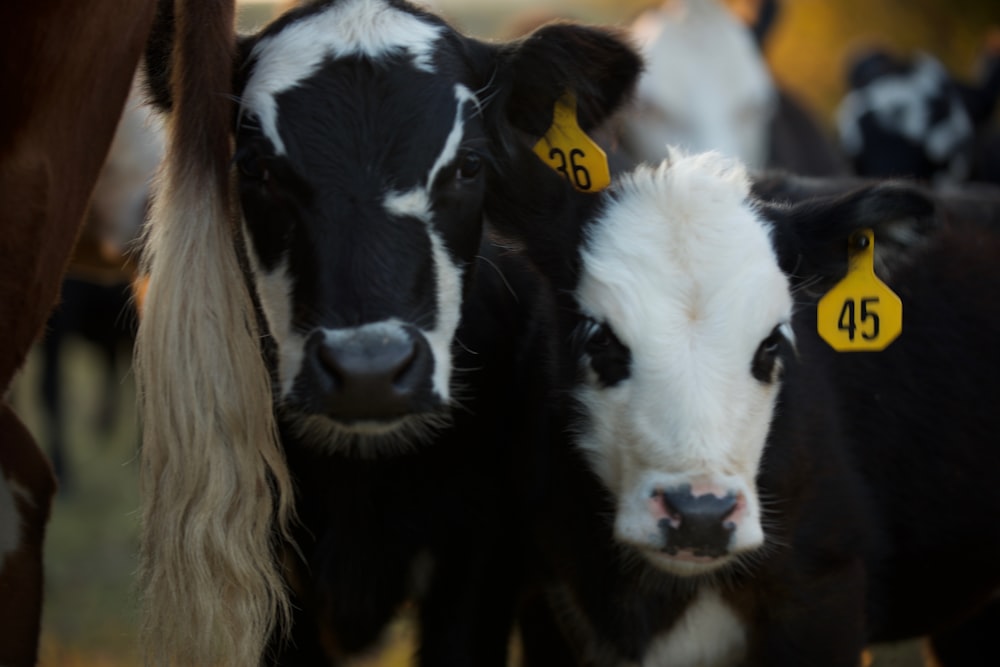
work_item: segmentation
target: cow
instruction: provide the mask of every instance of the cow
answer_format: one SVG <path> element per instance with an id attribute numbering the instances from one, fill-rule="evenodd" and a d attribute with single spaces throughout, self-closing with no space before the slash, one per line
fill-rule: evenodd
<path id="1" fill-rule="evenodd" d="M 152 2 L 49 0 L 35 4 L 7 3 L 0 11 L 0 62 L 5 63 L 0 78 L 0 128 L 0 199 L 3 209 L 0 238 L 0 327 L 4 343 L 0 357 L 0 478 L 0 664 L 22 666 L 36 664 L 42 595 L 42 544 L 55 485 L 50 464 L 5 398 L 10 384 L 40 332 L 52 308 L 93 187 L 120 115 L 153 15 Z"/>
<path id="2" fill-rule="evenodd" d="M 848 173 L 848 166 L 834 143 L 795 96 L 775 83 L 760 46 L 774 22 L 778 3 L 762 2 L 755 21 L 748 27 L 721 0 L 670 0 L 641 14 L 628 28 L 648 64 L 638 84 L 634 102 L 607 128 L 614 138 L 607 143 L 619 149 L 616 156 L 621 163 L 658 162 L 664 157 L 667 144 L 679 145 L 690 151 L 718 150 L 757 168 L 780 168 L 811 176 L 828 176 Z"/>
<path id="3" fill-rule="evenodd" d="M 995 481 L 1000 467 L 997 359 L 1000 236 L 986 225 L 938 221 L 933 199 L 905 183 L 878 182 L 796 203 L 754 197 L 751 176 L 739 162 L 713 154 L 676 154 L 657 166 L 641 166 L 599 195 L 574 192 L 542 164 L 488 190 L 501 201 L 527 183 L 562 204 L 563 215 L 543 219 L 509 209 L 502 219 L 519 223 L 503 229 L 550 281 L 556 296 L 554 342 L 560 349 L 549 446 L 538 458 L 549 461 L 548 495 L 539 499 L 535 531 L 550 622 L 563 628 L 572 651 L 530 664 L 854 666 L 868 643 L 929 635 L 943 665 L 995 664 L 997 652 L 965 641 L 989 636 L 999 581 L 1000 537 L 987 527 L 1000 510 Z M 881 352 L 836 352 L 816 333 L 819 298 L 847 273 L 849 253 L 865 247 L 860 230 L 873 230 L 875 271 L 902 300 L 902 333 Z M 838 322 L 870 336 L 883 306 L 870 301 Z"/>
<path id="4" fill-rule="evenodd" d="M 837 109 L 837 127 L 843 149 L 850 159 L 855 173 L 864 177 L 908 177 L 939 185 L 953 185 L 971 180 L 1000 183 L 1000 151 L 996 137 L 998 132 L 992 120 L 1000 95 L 1000 43 L 984 49 L 982 72 L 978 80 L 965 82 L 953 76 L 938 59 L 929 53 L 918 52 L 907 58 L 879 46 L 860 51 L 850 61 L 847 72 L 848 91 Z"/>
<path id="5" fill-rule="evenodd" d="M 598 125 L 621 103 L 642 67 L 638 55 L 608 30 L 563 24 L 544 27 L 522 40 L 493 44 L 468 38 L 420 7 L 396 0 L 326 0 L 290 10 L 255 34 L 235 38 L 230 1 L 161 2 L 146 57 L 151 99 L 166 113 L 167 151 L 144 241 L 143 273 L 149 278 L 135 350 L 142 422 L 140 583 L 144 600 L 140 644 L 153 664 L 337 664 L 370 650 L 407 600 L 417 601 L 420 665 L 504 665 L 519 570 L 515 463 L 536 436 L 531 409 L 539 404 L 529 376 L 541 362 L 532 353 L 548 330 L 532 325 L 538 299 L 529 270 L 511 253 L 488 243 L 494 214 L 484 206 L 487 175 L 512 177 L 521 171 L 520 136 L 544 134 L 557 100 L 571 92 L 583 127 Z M 529 188 L 516 196 L 527 206 L 534 198 Z"/>

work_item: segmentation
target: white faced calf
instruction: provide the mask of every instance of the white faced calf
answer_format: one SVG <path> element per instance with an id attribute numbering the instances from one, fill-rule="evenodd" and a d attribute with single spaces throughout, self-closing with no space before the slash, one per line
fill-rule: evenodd
<path id="1" fill-rule="evenodd" d="M 992 300 L 1000 287 L 1000 237 L 971 224 L 936 228 L 933 202 L 909 187 L 877 184 L 795 205 L 753 200 L 749 176 L 738 163 L 711 155 L 676 156 L 655 168 L 640 168 L 600 197 L 564 194 L 565 215 L 556 221 L 528 220 L 513 232 L 560 292 L 559 324 L 571 435 L 561 468 L 581 456 L 595 476 L 565 474 L 553 496 L 547 547 L 557 563 L 550 597 L 583 659 L 613 665 L 629 660 L 645 665 L 855 665 L 866 642 L 948 632 L 984 606 L 999 586 L 1000 535 L 984 528 L 1000 510 L 1000 495 L 992 491 L 1000 466 L 1000 415 L 991 406 L 1000 397 L 995 340 L 1000 333 L 1000 311 Z M 876 232 L 876 266 L 904 301 L 903 335 L 884 352 L 839 354 L 816 335 L 815 295 L 846 274 L 849 240 L 865 226 Z M 590 525 L 565 518 L 578 507 L 594 512 Z M 540 170 L 529 178 L 546 183 Z"/>

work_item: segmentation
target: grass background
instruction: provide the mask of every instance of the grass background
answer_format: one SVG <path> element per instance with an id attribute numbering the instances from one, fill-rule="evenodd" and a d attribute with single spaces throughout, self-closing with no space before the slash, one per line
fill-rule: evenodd
<path id="1" fill-rule="evenodd" d="M 115 418 L 109 431 L 98 429 L 98 413 L 105 398 L 100 366 L 87 344 L 77 340 L 69 345 L 63 374 L 72 487 L 57 498 L 49 527 L 46 549 L 47 582 L 40 664 L 44 667 L 130 667 L 137 664 L 135 625 L 137 602 L 132 586 L 136 562 L 138 515 L 136 448 L 139 436 L 134 406 L 134 383 L 127 369 L 119 373 Z M 778 79 L 810 104 L 827 124 L 843 91 L 843 66 L 846 58 L 858 44 L 880 41 L 905 51 L 920 47 L 937 54 L 958 74 L 971 75 L 988 26 L 1000 24 L 1000 0 L 786 0 L 784 12 L 766 52 Z M 438 5 L 462 27 L 481 36 L 492 33 L 525 7 L 550 7 L 557 13 L 590 21 L 620 23 L 651 2 L 638 0 L 603 2 L 599 0 L 438 0 Z M 13 388 L 13 403 L 37 438 L 43 442 L 47 425 L 38 407 L 38 358 L 34 353 Z M 411 645 L 408 625 L 400 624 L 392 629 L 393 640 L 385 654 L 362 663 L 370 667 L 396 667 L 408 664 Z M 878 649 L 875 655 L 875 667 L 913 667 L 922 664 L 918 645 L 911 643 Z M 264 23 L 274 11 L 270 4 L 245 5 L 240 19 L 244 28 Z"/>

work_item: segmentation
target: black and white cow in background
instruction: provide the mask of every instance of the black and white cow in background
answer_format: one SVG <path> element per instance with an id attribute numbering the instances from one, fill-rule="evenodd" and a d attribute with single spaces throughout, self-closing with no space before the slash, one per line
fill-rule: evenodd
<path id="1" fill-rule="evenodd" d="M 1000 183 L 1000 128 L 993 119 L 1000 96 L 1000 44 L 985 50 L 978 80 L 964 83 L 951 75 L 939 60 L 926 52 L 904 57 L 882 48 L 873 48 L 856 54 L 848 68 L 847 79 L 849 90 L 837 110 L 837 125 L 842 147 L 851 160 L 856 174 L 866 177 L 910 177 L 937 184 L 955 184 L 971 180 Z"/>
<path id="2" fill-rule="evenodd" d="M 634 101 L 613 121 L 610 130 L 620 147 L 616 157 L 623 162 L 660 162 L 668 145 L 680 146 L 691 152 L 717 150 L 756 168 L 778 168 L 813 176 L 848 174 L 850 169 L 831 138 L 796 97 L 776 82 L 761 50 L 779 12 L 779 2 L 762 1 L 755 21 L 748 27 L 721 0 L 670 0 L 641 14 L 628 29 L 646 61 L 646 68 L 638 83 Z"/>
<path id="3" fill-rule="evenodd" d="M 637 55 L 609 31 L 564 24 L 544 28 L 518 42 L 491 44 L 467 38 L 433 15 L 399 0 L 327 0 L 292 10 L 257 34 L 234 40 L 231 2 L 181 2 L 163 1 L 147 57 L 154 100 L 168 112 L 168 153 L 146 240 L 150 280 L 136 349 L 143 422 L 141 574 L 145 605 L 141 644 L 152 664 L 340 664 L 372 647 L 407 599 L 418 599 L 420 665 L 504 665 L 518 583 L 517 452 L 537 432 L 529 414 L 544 403 L 530 379 L 543 362 L 531 356 L 548 329 L 536 327 L 532 312 L 542 294 L 520 261 L 482 241 L 495 215 L 483 206 L 487 175 L 510 178 L 535 156 L 512 152 L 521 134 L 542 135 L 565 91 L 575 93 L 584 127 L 601 122 L 623 99 L 641 68 Z M 516 195 L 523 205 L 547 206 L 528 188 Z"/>
<path id="4" fill-rule="evenodd" d="M 755 200 L 745 168 L 718 155 L 677 155 L 657 167 L 641 167 L 600 196 L 576 194 L 538 168 L 490 190 L 490 198 L 531 184 L 563 202 L 558 219 L 504 215 L 521 223 L 507 232 L 519 240 L 559 294 L 556 343 L 563 348 L 560 381 L 570 399 L 553 423 L 568 426 L 570 442 L 539 455 L 553 472 L 548 495 L 539 501 L 537 536 L 551 610 L 576 649 L 547 664 L 712 666 L 729 665 L 854 667 L 867 643 L 931 634 L 944 665 L 996 664 L 996 655 L 968 642 L 973 629 L 996 614 L 988 602 L 1000 587 L 1000 535 L 992 526 L 1000 511 L 1000 421 L 997 341 L 1000 331 L 1000 236 L 980 225 L 938 224 L 931 199 L 905 185 L 879 184 L 796 204 Z M 849 238 L 864 226 L 875 229 L 876 267 L 903 301 L 903 334 L 881 353 L 836 353 L 816 335 L 816 296 L 846 273 Z M 967 654 L 954 659 L 955 637 Z"/>

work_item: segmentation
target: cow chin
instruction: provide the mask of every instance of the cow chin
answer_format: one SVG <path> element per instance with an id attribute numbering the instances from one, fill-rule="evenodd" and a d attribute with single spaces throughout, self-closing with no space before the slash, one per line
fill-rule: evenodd
<path id="1" fill-rule="evenodd" d="M 346 422 L 323 415 L 284 412 L 286 420 L 297 437 L 329 452 L 354 458 L 369 459 L 400 456 L 416 450 L 433 439 L 436 434 L 449 427 L 451 420 L 450 413 L 444 409 L 436 411 L 408 414 L 386 419 L 369 419 Z"/>
<path id="2" fill-rule="evenodd" d="M 696 577 L 716 573 L 732 563 L 737 557 L 731 554 L 720 556 L 700 556 L 688 551 L 679 551 L 676 555 L 661 550 L 641 549 L 640 554 L 654 567 L 673 575 L 683 577 Z"/>

